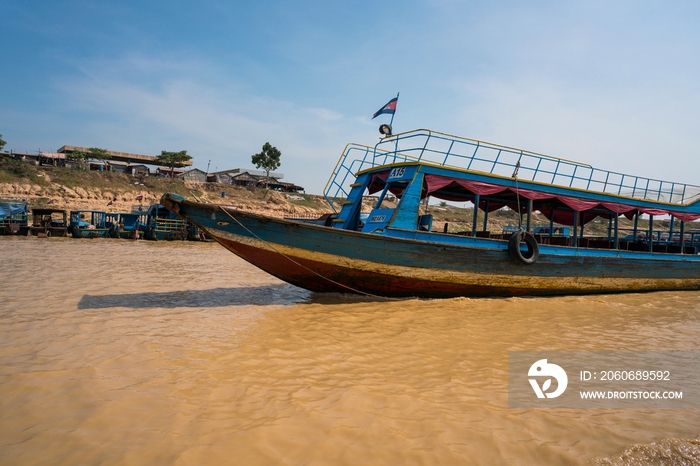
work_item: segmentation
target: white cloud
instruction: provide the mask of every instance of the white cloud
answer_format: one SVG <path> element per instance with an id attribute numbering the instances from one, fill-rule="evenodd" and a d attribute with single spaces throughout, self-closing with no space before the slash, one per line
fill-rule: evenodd
<path id="1" fill-rule="evenodd" d="M 80 139 L 71 143 L 79 144 L 86 139 L 95 145 L 121 151 L 156 154 L 163 150 L 188 150 L 195 158 L 195 165 L 205 169 L 211 159 L 210 170 L 240 167 L 251 167 L 250 156 L 258 151 L 268 141 L 283 151 L 281 170 L 288 180 L 306 187 L 309 192 L 320 193 L 346 141 L 343 133 L 357 125 L 336 111 L 324 108 L 304 107 L 292 102 L 274 100 L 269 97 L 250 95 L 240 91 L 243 87 L 210 74 L 206 80 L 185 70 L 200 69 L 204 64 L 171 63 L 154 60 L 157 66 L 142 58 L 115 62 L 85 63 L 82 68 L 89 71 L 79 78 L 56 80 L 61 96 L 61 106 L 67 113 L 80 112 L 96 116 L 71 137 Z M 178 70 L 173 79 L 168 76 L 174 69 Z"/>

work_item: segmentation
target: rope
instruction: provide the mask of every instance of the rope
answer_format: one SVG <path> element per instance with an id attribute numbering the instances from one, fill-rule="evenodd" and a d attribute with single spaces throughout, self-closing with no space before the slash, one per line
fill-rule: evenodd
<path id="1" fill-rule="evenodd" d="M 358 294 L 370 297 L 391 300 L 398 300 L 398 298 L 393 298 L 376 295 L 359 290 L 331 279 L 305 266 L 277 249 L 269 242 L 261 238 L 248 228 L 221 206 L 219 206 L 221 210 L 239 225 L 243 229 L 255 238 L 263 243 L 273 251 L 279 254 L 291 262 L 322 279 Z"/>

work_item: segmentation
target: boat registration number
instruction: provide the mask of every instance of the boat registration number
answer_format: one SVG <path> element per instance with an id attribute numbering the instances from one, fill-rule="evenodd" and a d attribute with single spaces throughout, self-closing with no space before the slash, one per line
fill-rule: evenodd
<path id="1" fill-rule="evenodd" d="M 403 177 L 404 173 L 405 173 L 406 167 L 396 167 L 391 170 L 388 178 L 390 179 Z"/>
<path id="2" fill-rule="evenodd" d="M 386 219 L 386 215 L 377 215 L 370 217 L 369 222 L 370 223 L 375 223 L 384 222 Z"/>

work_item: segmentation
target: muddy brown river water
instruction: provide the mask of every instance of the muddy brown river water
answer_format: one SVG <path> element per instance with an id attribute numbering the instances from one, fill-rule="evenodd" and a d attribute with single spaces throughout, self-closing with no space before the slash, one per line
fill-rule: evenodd
<path id="1" fill-rule="evenodd" d="M 508 409 L 508 351 L 563 350 L 669 350 L 700 351 L 700 293 L 690 292 L 527 299 L 372 300 L 355 296 L 313 294 L 286 284 L 254 268 L 213 243 L 159 242 L 95 239 L 0 237 L 0 465 L 131 465 L 225 465 L 459 465 L 700 464 L 700 409 Z"/>

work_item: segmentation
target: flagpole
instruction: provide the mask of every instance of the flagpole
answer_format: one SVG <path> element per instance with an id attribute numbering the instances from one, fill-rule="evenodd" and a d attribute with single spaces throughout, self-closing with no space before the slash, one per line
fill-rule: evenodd
<path id="1" fill-rule="evenodd" d="M 390 121 L 389 126 L 393 128 L 393 121 L 395 114 L 396 109 L 392 114 L 391 120 Z M 398 106 L 398 98 L 400 93 L 398 92 L 397 91 L 397 95 L 396 99 L 397 99 L 396 103 Z"/>

